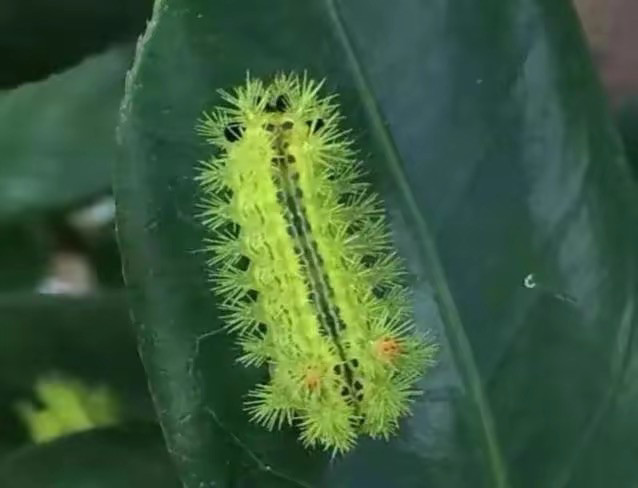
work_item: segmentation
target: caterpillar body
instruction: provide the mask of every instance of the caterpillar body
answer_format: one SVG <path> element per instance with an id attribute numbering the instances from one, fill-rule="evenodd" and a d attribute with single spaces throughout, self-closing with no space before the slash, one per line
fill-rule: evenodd
<path id="1" fill-rule="evenodd" d="M 269 382 L 255 386 L 245 403 L 250 418 L 270 430 L 296 424 L 304 447 L 319 446 L 337 453 L 352 449 L 359 434 L 387 438 L 398 429 L 398 420 L 409 412 L 410 403 L 419 392 L 414 385 L 432 363 L 437 345 L 414 331 L 408 290 L 402 283 L 403 269 L 387 229 L 382 202 L 371 190 L 346 132 L 340 128 L 341 117 L 334 96 L 319 97 L 322 83 L 294 74 L 279 74 L 268 84 L 252 78 L 231 92 L 219 91 L 227 105 L 204 114 L 197 131 L 216 148 L 215 155 L 201 164 L 198 180 L 203 194 L 200 217 L 207 232 L 208 263 L 214 293 L 219 298 L 228 330 L 235 334 L 243 354 L 237 360 L 245 366 L 268 366 Z"/>

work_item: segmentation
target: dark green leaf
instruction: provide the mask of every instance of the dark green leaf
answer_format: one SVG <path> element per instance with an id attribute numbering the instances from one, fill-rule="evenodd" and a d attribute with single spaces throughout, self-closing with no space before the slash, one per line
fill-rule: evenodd
<path id="1" fill-rule="evenodd" d="M 631 165 L 634 172 L 634 176 L 638 178 L 638 95 L 627 100 L 621 107 L 617 117 L 619 128 L 623 141 L 627 155 L 628 160 Z"/>
<path id="2" fill-rule="evenodd" d="M 26 431 L 16 414 L 15 405 L 18 400 L 30 400 L 33 396 L 33 388 L 36 381 L 44 375 L 56 373 L 82 381 L 89 386 L 106 386 L 116 397 L 121 406 L 123 419 L 154 420 L 154 413 L 151 407 L 143 371 L 137 355 L 133 331 L 130 325 L 126 304 L 123 296 L 116 294 L 83 298 L 50 297 L 32 294 L 0 295 L 0 326 L 2 333 L 0 344 L 0 435 L 4 441 L 10 441 L 17 444 L 26 442 Z"/>
<path id="3" fill-rule="evenodd" d="M 51 243 L 46 229 L 37 222 L 27 221 L 23 222 L 0 225 L 0 291 L 21 290 L 33 290 L 46 271 L 47 259 L 51 249 Z"/>
<path id="4" fill-rule="evenodd" d="M 73 69 L 38 83 L 25 85 L 13 90 L 0 93 L 0 220 L 30 211 L 39 211 L 68 205 L 110 189 L 111 166 L 115 153 L 114 134 L 118 108 L 123 91 L 125 74 L 131 60 L 131 48 L 119 47 L 99 56 L 87 60 Z"/>
<path id="5" fill-rule="evenodd" d="M 635 429 L 638 407 L 623 391 L 636 319 L 637 201 L 618 139 L 608 116 L 570 4 L 553 0 L 470 1 L 372 0 L 244 1 L 166 0 L 157 2 L 153 19 L 140 48 L 127 90 L 120 129 L 123 151 L 116 182 L 121 244 L 139 332 L 141 352 L 168 441 L 186 486 L 394 487 L 601 488 L 590 475 L 590 459 L 621 488 L 638 484 L 638 476 L 617 453 L 638 449 L 638 435 L 614 443 L 594 443 L 619 429 L 611 421 L 611 411 L 624 410 L 628 430 Z M 197 161 L 209 153 L 192 129 L 202 111 L 220 102 L 215 90 L 243 83 L 247 72 L 265 78 L 280 70 L 306 70 L 336 92 L 376 186 L 386 201 L 396 241 L 413 274 L 418 326 L 434 328 L 443 347 L 439 365 L 423 384 L 427 392 L 392 442 L 363 442 L 351 455 L 331 461 L 321 454 L 304 452 L 292 432 L 270 434 L 247 423 L 241 398 L 260 375 L 235 364 L 233 342 L 221 331 L 215 301 L 208 290 L 202 245 L 203 233 L 194 216 L 197 192 L 193 178 Z"/>
<path id="6" fill-rule="evenodd" d="M 152 425 L 133 425 L 89 431 L 61 438 L 51 442 L 24 448 L 12 454 L 0 464 L 0 485 L 5 488 L 179 488 L 180 484 L 177 478 L 167 453 L 158 428 Z"/>
<path id="7" fill-rule="evenodd" d="M 55 2 L 44 0 L 4 0 L 0 17 L 0 57 L 3 61 L 3 68 L 0 72 L 0 88 L 8 88 L 22 83 L 36 80 L 70 67 L 88 56 L 103 50 L 114 43 L 133 40 L 143 29 L 152 6 L 152 0 L 62 0 Z"/>

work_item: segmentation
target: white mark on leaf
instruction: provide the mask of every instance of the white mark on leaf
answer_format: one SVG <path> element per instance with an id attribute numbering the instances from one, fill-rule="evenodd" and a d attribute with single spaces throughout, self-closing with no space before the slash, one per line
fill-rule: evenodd
<path id="1" fill-rule="evenodd" d="M 531 273 L 524 278 L 523 283 L 523 284 L 526 288 L 531 289 L 535 288 L 537 286 L 534 275 Z"/>

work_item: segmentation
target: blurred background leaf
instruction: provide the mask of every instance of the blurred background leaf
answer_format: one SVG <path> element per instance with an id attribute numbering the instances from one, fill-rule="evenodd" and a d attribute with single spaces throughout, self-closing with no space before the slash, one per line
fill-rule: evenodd
<path id="1" fill-rule="evenodd" d="M 3 0 L 0 9 L 0 59 L 4 60 L 0 74 L 0 89 L 12 87 L 22 83 L 38 80 L 76 65 L 85 57 L 105 50 L 114 44 L 134 40 L 144 28 L 152 7 L 152 0 L 63 0 L 52 2 L 45 0 Z"/>
<path id="2" fill-rule="evenodd" d="M 33 290 L 46 271 L 46 268 L 52 247 L 50 235 L 40 219 L 23 219 L 22 221 L 0 224 L 0 292 L 22 290 L 20 291 Z"/>
<path id="3" fill-rule="evenodd" d="M 4 488 L 180 488 L 181 486 L 175 474 L 160 433 L 157 426 L 141 424 L 128 424 L 123 426 L 95 430 L 72 435 L 43 444 L 23 448 L 14 452 L 0 463 L 0 485 Z"/>
<path id="4" fill-rule="evenodd" d="M 2 336 L 0 345 L 0 440 L 17 445 L 29 443 L 26 426 L 17 416 L 15 405 L 19 400 L 29 400 L 38 403 L 33 390 L 37 380 L 48 374 L 59 374 L 81 381 L 89 386 L 105 386 L 114 395 L 120 407 L 122 421 L 139 420 L 154 421 L 155 416 L 146 387 L 146 379 L 137 355 L 135 340 L 129 321 L 127 306 L 123 294 L 95 295 L 80 298 L 26 294 L 0 294 L 0 328 Z"/>
<path id="5" fill-rule="evenodd" d="M 119 251 L 115 239 L 111 190 L 111 166 L 115 157 L 115 127 L 124 86 L 124 76 L 133 59 L 132 41 L 143 29 L 152 5 L 152 0 L 116 0 L 109 2 L 67 0 L 53 4 L 39 0 L 4 1 L 0 9 L 0 55 L 4 62 L 0 76 L 0 306 L 0 486 L 25 488 L 94 487 L 178 487 L 177 482 L 156 422 L 123 293 Z M 62 435 L 44 444 L 35 445 L 32 435 L 38 436 Z M 109 429 L 93 429 L 108 420 L 122 424 Z M 75 429 L 92 429 L 78 434 L 67 434 Z"/>
<path id="6" fill-rule="evenodd" d="M 0 221 L 31 212 L 57 209 L 69 206 L 110 190 L 111 166 L 115 157 L 114 129 L 123 88 L 124 77 L 132 58 L 132 47 L 120 46 L 83 62 L 70 70 L 37 83 L 27 84 L 0 94 Z"/>
<path id="7" fill-rule="evenodd" d="M 624 100 L 618 111 L 618 124 L 628 158 L 633 170 L 635 178 L 638 178 L 638 91 L 636 96 Z"/>

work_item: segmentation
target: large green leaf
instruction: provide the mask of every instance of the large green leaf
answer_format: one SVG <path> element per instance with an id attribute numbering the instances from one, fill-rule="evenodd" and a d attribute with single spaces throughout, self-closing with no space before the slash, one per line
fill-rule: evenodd
<path id="1" fill-rule="evenodd" d="M 122 427 L 95 430 L 64 437 L 45 444 L 27 447 L 15 452 L 0 464 L 0 485 L 7 488 L 179 488 L 179 483 L 156 425 L 132 424 Z"/>
<path id="2" fill-rule="evenodd" d="M 153 19 L 141 43 L 127 89 L 120 130 L 123 155 L 115 178 L 120 238 L 144 362 L 169 445 L 186 486 L 407 487 L 601 487 L 600 480 L 590 475 L 594 465 L 620 488 L 638 484 L 631 457 L 618 455 L 638 449 L 638 406 L 624 389 L 635 390 L 629 376 L 637 291 L 636 198 L 619 142 L 607 115 L 575 17 L 568 3 L 551 0 L 399 0 L 306 0 L 251 1 L 165 0 L 157 2 Z M 412 272 L 418 325 L 434 329 L 442 346 L 439 364 L 423 385 L 427 392 L 392 442 L 363 442 L 352 454 L 336 459 L 301 449 L 293 432 L 268 433 L 249 424 L 241 406 L 242 396 L 260 375 L 235 364 L 232 340 L 221 330 L 215 300 L 208 290 L 202 246 L 203 233 L 194 216 L 197 191 L 193 178 L 197 161 L 209 153 L 192 129 L 202 110 L 220 102 L 214 89 L 242 83 L 248 70 L 260 78 L 281 70 L 307 71 L 339 94 L 348 125 L 353 128 L 376 187 L 386 201 L 396 241 Z M 623 425 L 611 414 L 623 411 Z"/>
<path id="3" fill-rule="evenodd" d="M 38 83 L 24 85 L 18 88 L 0 93 L 0 220 L 24 213 L 62 207 L 110 190 L 111 165 L 115 156 L 114 134 L 119 103 L 123 93 L 125 73 L 131 61 L 131 49 L 127 46 L 120 46 L 98 56 L 88 59 L 72 69 Z"/>

